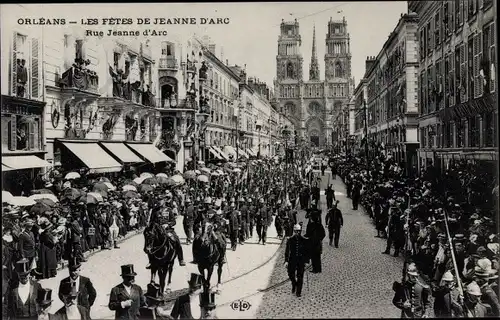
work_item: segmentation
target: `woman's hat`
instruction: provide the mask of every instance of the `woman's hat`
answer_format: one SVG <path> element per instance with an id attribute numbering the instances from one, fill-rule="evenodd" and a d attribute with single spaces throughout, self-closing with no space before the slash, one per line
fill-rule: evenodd
<path id="1" fill-rule="evenodd" d="M 132 264 L 128 264 L 126 265 L 122 265 L 121 268 L 121 276 L 125 276 L 134 277 L 138 274 L 134 271 L 134 265 Z"/>
<path id="2" fill-rule="evenodd" d="M 157 301 L 162 301 L 164 300 L 161 294 L 159 285 L 153 282 L 152 282 L 147 285 L 147 291 L 145 295 L 146 298 Z"/>
<path id="3" fill-rule="evenodd" d="M 190 288 L 193 289 L 197 289 L 201 288 L 203 281 L 203 279 L 201 275 L 199 274 L 191 273 L 191 276 L 189 281 L 188 282 Z"/>
<path id="4" fill-rule="evenodd" d="M 442 277 L 442 281 L 454 281 L 454 278 L 451 272 L 450 271 L 446 271 Z"/>
<path id="5" fill-rule="evenodd" d="M 478 260 L 474 269 L 475 271 L 475 276 L 483 278 L 494 279 L 494 278 L 498 278 L 498 275 L 496 275 L 497 271 L 498 270 L 492 269 L 492 262 L 487 258 L 483 258 Z"/>
<path id="6" fill-rule="evenodd" d="M 47 305 L 49 304 L 54 301 L 51 298 L 52 294 L 52 290 L 47 288 L 39 288 L 37 292 L 37 296 L 36 301 L 39 305 Z"/>
<path id="7" fill-rule="evenodd" d="M 29 260 L 25 258 L 16 262 L 15 269 L 18 274 L 23 275 L 29 274 L 31 270 Z"/>
<path id="8" fill-rule="evenodd" d="M 479 285 L 474 281 L 471 282 L 471 283 L 467 285 L 466 289 L 467 293 L 472 294 L 470 295 L 481 296 L 482 294 Z"/>

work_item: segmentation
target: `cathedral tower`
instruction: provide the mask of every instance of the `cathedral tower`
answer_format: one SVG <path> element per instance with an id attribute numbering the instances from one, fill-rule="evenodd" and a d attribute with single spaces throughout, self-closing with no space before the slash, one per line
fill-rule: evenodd
<path id="1" fill-rule="evenodd" d="M 319 77 L 319 66 L 317 56 L 316 45 L 315 26 L 313 28 L 313 38 L 312 51 L 310 67 L 309 74 L 309 80 L 320 80 Z"/>
<path id="2" fill-rule="evenodd" d="M 275 91 L 277 94 L 281 109 L 294 123 L 297 127 L 299 123 L 301 115 L 300 104 L 300 97 L 301 93 L 300 88 L 303 78 L 302 70 L 303 64 L 303 59 L 300 52 L 301 40 L 299 29 L 299 24 L 295 18 L 295 21 L 286 21 L 282 20 L 280 27 L 280 34 L 278 40 L 278 53 L 276 57 L 277 69 L 277 77 L 275 83 Z"/>

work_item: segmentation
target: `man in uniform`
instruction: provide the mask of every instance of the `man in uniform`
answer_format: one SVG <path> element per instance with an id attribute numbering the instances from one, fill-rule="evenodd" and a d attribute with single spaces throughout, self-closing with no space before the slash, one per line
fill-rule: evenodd
<path id="1" fill-rule="evenodd" d="M 194 221 L 196 216 L 195 207 L 192 205 L 191 200 L 188 196 L 185 200 L 186 208 L 184 212 L 183 225 L 184 230 L 186 235 L 186 244 L 190 244 L 192 242 L 193 238 L 193 231 Z"/>
<path id="2" fill-rule="evenodd" d="M 270 225 L 271 225 L 272 221 L 272 214 L 268 207 L 264 202 L 264 198 L 261 198 L 260 201 L 261 206 L 258 210 L 259 215 L 257 217 L 257 232 L 259 236 L 259 244 L 261 240 L 264 246 L 265 245 L 267 236 L 267 230 Z"/>
<path id="3" fill-rule="evenodd" d="M 314 216 L 317 215 L 319 216 L 321 222 L 321 211 L 318 207 L 317 209 L 317 204 L 316 200 L 312 200 L 311 203 L 311 208 L 310 208 L 307 210 L 305 218 L 308 219 L 309 219 Z"/>
<path id="4" fill-rule="evenodd" d="M 335 247 L 338 248 L 340 232 L 340 230 L 343 225 L 343 219 L 341 211 L 340 211 L 337 206 L 339 202 L 338 199 L 333 206 L 328 212 L 325 218 L 325 223 L 328 229 L 329 235 L 329 245 L 332 246 L 333 239 L 335 236 Z"/>
<path id="5" fill-rule="evenodd" d="M 284 218 L 283 220 L 284 211 L 281 205 L 281 199 L 278 199 L 275 208 L 275 226 L 277 234 L 279 239 L 282 239 L 283 235 L 283 226 Z"/>
<path id="6" fill-rule="evenodd" d="M 178 256 L 180 266 L 186 266 L 183 258 L 183 250 L 181 245 L 180 240 L 173 227 L 176 225 L 176 220 L 175 216 L 170 208 L 165 208 L 158 217 L 158 223 L 166 230 L 166 234 L 174 243 L 174 247 Z"/>
<path id="7" fill-rule="evenodd" d="M 197 214 L 194 221 L 194 225 L 193 229 L 195 236 L 199 235 L 203 232 L 204 228 L 204 222 L 207 218 L 208 210 L 212 209 L 211 208 L 211 202 L 212 202 L 210 197 L 206 197 L 203 202 L 204 203 L 204 207 L 200 208 L 197 212 Z M 202 206 L 200 203 L 200 207 Z"/>
<path id="8" fill-rule="evenodd" d="M 256 207 L 252 198 L 250 197 L 249 196 L 247 201 L 248 203 L 248 216 L 249 220 L 248 227 L 248 232 L 250 237 L 253 237 L 253 231 L 255 223 L 256 215 Z"/>
<path id="9" fill-rule="evenodd" d="M 333 201 L 336 200 L 335 197 L 334 190 L 332 189 L 332 185 L 330 184 L 325 191 L 326 198 L 327 204 L 327 208 L 330 209 L 332 208 Z"/>
<path id="10" fill-rule="evenodd" d="M 297 212 L 296 210 L 292 210 L 290 201 L 285 204 L 284 214 L 283 216 L 284 226 L 285 236 L 290 238 L 293 234 L 293 228 L 294 226 L 297 222 Z"/>
<path id="11" fill-rule="evenodd" d="M 297 297 L 301 296 L 305 266 L 310 261 L 309 252 L 309 245 L 308 240 L 301 235 L 301 226 L 297 223 L 294 227 L 294 235 L 287 240 L 285 254 L 285 267 L 287 268 L 288 276 L 292 284 L 292 293 L 295 293 Z"/>
<path id="12" fill-rule="evenodd" d="M 238 211 L 236 210 L 236 206 L 234 200 L 234 198 L 231 199 L 230 207 L 227 213 L 226 219 L 229 221 L 228 226 L 228 231 L 231 243 L 231 247 L 233 251 L 235 251 L 237 246 L 238 240 L 238 234 L 240 226 L 238 220 Z"/>
<path id="13" fill-rule="evenodd" d="M 239 209 L 241 214 L 240 217 L 240 245 L 250 237 L 248 223 L 249 225 L 249 209 L 247 205 L 247 203 L 243 197 L 241 197 L 240 200 L 240 205 Z"/>
<path id="14" fill-rule="evenodd" d="M 429 286 L 423 283 L 419 276 L 416 265 L 414 263 L 410 263 L 407 268 L 407 280 L 402 284 L 395 282 L 393 286 L 395 293 L 393 300 L 393 304 L 398 308 L 402 310 L 401 315 L 402 318 L 420 318 L 427 317 L 430 310 L 430 304 L 429 297 L 431 294 L 431 290 Z"/>
<path id="15" fill-rule="evenodd" d="M 310 246 L 310 252 L 312 267 L 311 273 L 321 273 L 322 270 L 321 265 L 322 241 L 325 236 L 325 231 L 320 219 L 320 214 L 314 213 L 311 217 L 311 219 L 307 225 L 305 237 L 309 239 Z"/>

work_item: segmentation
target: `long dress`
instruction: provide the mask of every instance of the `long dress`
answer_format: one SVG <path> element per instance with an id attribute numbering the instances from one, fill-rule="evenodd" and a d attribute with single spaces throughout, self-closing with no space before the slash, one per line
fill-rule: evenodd
<path id="1" fill-rule="evenodd" d="M 46 279 L 55 277 L 57 273 L 57 261 L 56 242 L 51 232 L 46 230 L 40 236 L 40 240 L 39 257 L 38 266 L 41 279 Z"/>

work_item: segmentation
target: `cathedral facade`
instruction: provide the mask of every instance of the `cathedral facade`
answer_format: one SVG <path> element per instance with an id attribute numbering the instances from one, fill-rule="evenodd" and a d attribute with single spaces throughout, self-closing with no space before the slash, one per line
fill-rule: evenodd
<path id="1" fill-rule="evenodd" d="M 309 70 L 308 80 L 304 79 L 303 71 L 303 60 L 301 52 L 301 37 L 297 20 L 289 22 L 282 20 L 278 42 L 278 53 L 276 57 L 277 73 L 274 85 L 280 110 L 288 116 L 294 124 L 297 134 L 307 142 L 318 147 L 324 147 L 335 143 L 332 139 L 332 128 L 336 125 L 333 119 L 338 119 L 337 115 L 347 107 L 354 90 L 354 81 L 351 75 L 351 64 L 350 39 L 345 18 L 340 21 L 335 21 L 330 18 L 325 41 L 325 67 L 324 80 L 321 79 L 317 55 L 315 28 L 314 26 L 313 33 L 312 55 Z"/>

